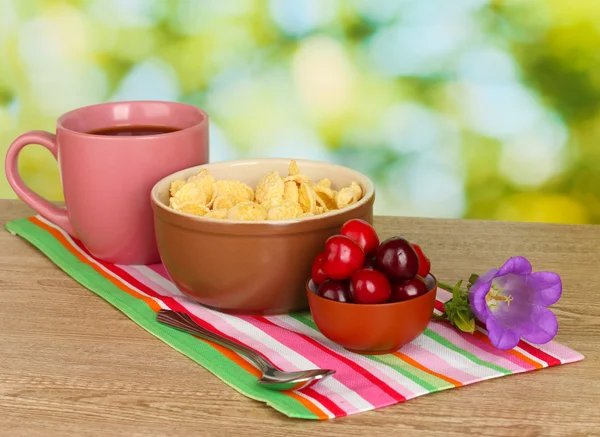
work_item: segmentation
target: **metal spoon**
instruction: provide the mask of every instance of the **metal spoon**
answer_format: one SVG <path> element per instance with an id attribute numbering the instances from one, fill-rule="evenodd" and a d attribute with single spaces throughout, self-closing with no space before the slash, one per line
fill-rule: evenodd
<path id="1" fill-rule="evenodd" d="M 185 313 L 162 309 L 157 312 L 157 321 L 175 328 L 198 336 L 209 340 L 231 349 L 242 354 L 254 362 L 262 373 L 262 377 L 256 381 L 257 383 L 268 389 L 280 391 L 295 390 L 310 386 L 334 374 L 335 370 L 321 369 L 315 369 L 302 371 L 288 372 L 282 371 L 276 368 L 262 356 L 258 354 L 254 351 L 238 343 L 207 330 L 195 322 Z"/>

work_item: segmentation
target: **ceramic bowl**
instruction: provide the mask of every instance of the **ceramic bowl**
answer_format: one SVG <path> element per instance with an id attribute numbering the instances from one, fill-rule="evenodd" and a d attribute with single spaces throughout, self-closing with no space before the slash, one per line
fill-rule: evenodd
<path id="1" fill-rule="evenodd" d="M 239 221 L 199 217 L 171 209 L 168 205 L 170 182 L 197 174 L 202 168 L 209 168 L 216 180 L 231 179 L 241 180 L 254 188 L 264 174 L 276 170 L 283 176 L 287 175 L 290 159 L 255 159 L 204 164 L 177 172 L 159 181 L 152 189 L 151 198 L 154 214 L 156 239 L 161 259 L 173 282 L 183 293 L 201 304 L 226 312 L 246 314 L 281 314 L 308 309 L 304 278 L 309 277 L 314 257 L 322 250 L 328 237 L 339 232 L 347 220 L 359 218 L 371 223 L 373 218 L 374 186 L 369 178 L 353 169 L 329 163 L 304 160 L 296 160 L 301 172 L 314 181 L 327 177 L 332 181 L 332 188 L 339 189 L 355 181 L 363 188 L 363 197 L 357 202 L 343 209 L 300 219 L 269 221 Z"/>
<path id="2" fill-rule="evenodd" d="M 394 352 L 404 345 L 411 342 L 424 332 L 432 316 L 436 299 L 437 279 L 431 274 L 425 278 L 429 291 L 424 295 L 402 302 L 379 304 L 366 304 L 342 303 L 324 298 L 316 294 L 314 283 L 310 279 L 306 284 L 306 290 L 313 319 L 318 328 L 325 337 L 352 352 L 363 354 L 377 355 Z"/>

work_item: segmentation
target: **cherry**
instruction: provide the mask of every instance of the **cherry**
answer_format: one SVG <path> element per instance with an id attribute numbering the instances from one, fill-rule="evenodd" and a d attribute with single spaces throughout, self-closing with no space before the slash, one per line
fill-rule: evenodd
<path id="1" fill-rule="evenodd" d="M 358 243 L 363 250 L 365 254 L 373 253 L 379 245 L 379 238 L 374 228 L 367 222 L 361 219 L 353 219 L 345 222 L 341 230 L 341 234 L 350 238 Z"/>
<path id="2" fill-rule="evenodd" d="M 353 240 L 348 237 L 340 235 L 335 235 L 328 238 L 325 244 L 325 258 L 322 267 L 323 271 L 329 278 L 339 280 L 347 279 L 357 270 L 362 267 L 365 255 L 361 247 Z"/>
<path id="3" fill-rule="evenodd" d="M 417 275 L 424 278 L 428 275 L 430 271 L 431 265 L 429 258 L 424 254 L 421 248 L 418 244 L 412 244 L 412 245 L 416 252 L 418 256 L 419 260 L 419 269 Z"/>
<path id="4" fill-rule="evenodd" d="M 419 269 L 419 258 L 415 250 L 407 240 L 401 237 L 391 237 L 383 242 L 377 249 L 375 253 L 377 269 L 384 273 L 392 282 L 411 279 L 416 276 Z"/>
<path id="5" fill-rule="evenodd" d="M 362 269 L 353 273 L 351 277 L 351 282 L 352 298 L 354 302 L 362 304 L 375 304 L 387 302 L 391 295 L 391 287 L 390 283 L 385 275 L 377 270 L 369 269 Z"/>
<path id="6" fill-rule="evenodd" d="M 327 275 L 324 272 L 322 267 L 326 256 L 325 252 L 320 252 L 315 258 L 313 262 L 312 268 L 312 272 L 311 276 L 314 283 L 319 284 L 323 283 L 327 279 Z"/>
<path id="7" fill-rule="evenodd" d="M 376 262 L 375 257 L 370 255 L 371 256 L 366 256 L 363 265 L 362 269 L 370 269 L 375 270 L 376 268 Z"/>
<path id="8" fill-rule="evenodd" d="M 351 302 L 351 299 L 347 284 L 345 281 L 341 281 L 328 279 L 320 285 L 317 291 L 317 294 L 324 298 L 340 302 Z"/>
<path id="9" fill-rule="evenodd" d="M 419 276 L 417 276 L 407 281 L 405 281 L 391 284 L 391 293 L 390 302 L 397 302 L 404 301 L 426 294 L 429 290 L 423 278 Z"/>

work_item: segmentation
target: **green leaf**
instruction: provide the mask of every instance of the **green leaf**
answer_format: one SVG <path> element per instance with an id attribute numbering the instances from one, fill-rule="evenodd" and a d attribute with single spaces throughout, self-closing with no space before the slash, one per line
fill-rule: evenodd
<path id="1" fill-rule="evenodd" d="M 445 303 L 444 308 L 446 314 L 448 319 L 451 321 L 454 317 L 456 313 L 456 307 L 454 302 L 453 299 L 451 299 Z"/>
<path id="2" fill-rule="evenodd" d="M 471 274 L 468 281 L 467 290 L 470 290 L 471 286 L 476 282 L 479 277 L 479 275 L 475 274 Z"/>
<path id="3" fill-rule="evenodd" d="M 475 331 L 475 322 L 474 318 L 470 315 L 468 310 L 462 309 L 457 312 L 454 322 L 455 326 L 464 332 L 467 332 L 471 334 Z"/>
<path id="4" fill-rule="evenodd" d="M 434 319 L 440 320 L 445 318 L 460 331 L 467 332 L 471 334 L 475 331 L 475 319 L 469 304 L 468 290 L 462 290 L 461 288 L 463 281 L 461 280 L 456 283 L 452 288 L 452 298 L 444 303 L 444 315 L 440 316 L 434 316 Z M 469 280 L 469 288 L 476 279 L 477 281 L 478 275 L 472 274 Z"/>
<path id="5" fill-rule="evenodd" d="M 460 299 L 461 292 L 460 288 L 462 284 L 463 281 L 461 280 L 457 282 L 457 283 L 453 288 L 453 299 Z"/>
<path id="6" fill-rule="evenodd" d="M 474 320 L 468 321 L 463 320 L 463 319 L 458 318 L 454 320 L 454 325 L 460 330 L 467 333 L 473 334 L 473 333 L 475 329 L 475 325 Z"/>
<path id="7" fill-rule="evenodd" d="M 476 281 L 479 277 L 479 275 L 473 273 L 473 274 L 470 275 L 468 282 L 471 284 L 475 283 Z"/>

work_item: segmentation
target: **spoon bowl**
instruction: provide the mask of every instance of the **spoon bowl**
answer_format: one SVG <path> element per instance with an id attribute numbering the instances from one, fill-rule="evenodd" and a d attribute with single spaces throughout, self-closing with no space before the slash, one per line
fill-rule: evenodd
<path id="1" fill-rule="evenodd" d="M 275 369 L 273 369 L 268 372 L 263 374 L 261 378 L 257 380 L 257 383 L 269 389 L 282 391 L 302 389 L 314 385 L 319 381 L 336 373 L 332 370 L 324 369 L 317 369 L 301 371 L 286 372 Z"/>
<path id="2" fill-rule="evenodd" d="M 334 374 L 335 370 L 325 369 L 315 369 L 287 372 L 276 368 L 261 355 L 249 348 L 212 332 L 206 329 L 197 323 L 186 313 L 162 309 L 157 312 L 157 321 L 161 323 L 172 327 L 212 341 L 242 354 L 254 362 L 262 373 L 262 377 L 256 381 L 260 386 L 271 390 L 280 391 L 296 390 L 314 385 L 318 382 L 323 380 Z"/>

